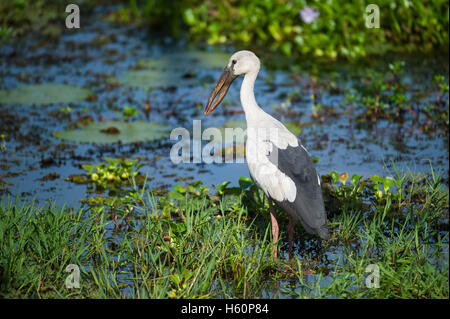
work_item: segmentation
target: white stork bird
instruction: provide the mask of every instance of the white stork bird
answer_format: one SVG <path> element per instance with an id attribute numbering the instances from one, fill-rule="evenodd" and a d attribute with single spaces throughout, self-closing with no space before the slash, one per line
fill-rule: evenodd
<path id="1" fill-rule="evenodd" d="M 246 116 L 247 130 L 246 157 L 251 177 L 264 192 L 268 198 L 272 225 L 272 232 L 274 244 L 274 258 L 277 258 L 277 245 L 279 230 L 278 223 L 275 216 L 272 201 L 276 202 L 289 216 L 288 238 L 289 242 L 289 256 L 292 257 L 292 245 L 294 222 L 298 219 L 308 233 L 315 234 L 324 239 L 329 239 L 326 215 L 322 195 L 319 178 L 309 154 L 298 138 L 293 134 L 280 122 L 261 109 L 256 102 L 254 95 L 254 84 L 260 68 L 260 62 L 258 58 L 253 52 L 243 50 L 233 54 L 211 93 L 204 112 L 206 116 L 218 106 L 225 96 L 233 80 L 241 74 L 245 74 L 240 91 L 240 100 Z"/>

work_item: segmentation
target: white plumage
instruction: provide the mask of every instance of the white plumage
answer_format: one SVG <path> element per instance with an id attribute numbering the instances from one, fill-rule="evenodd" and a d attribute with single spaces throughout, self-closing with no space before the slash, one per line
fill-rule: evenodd
<path id="1" fill-rule="evenodd" d="M 247 130 L 246 157 L 250 173 L 253 179 L 269 198 L 269 204 L 272 222 L 272 230 L 274 242 L 278 241 L 278 227 L 271 200 L 275 201 L 290 216 L 289 233 L 289 255 L 291 255 L 294 220 L 300 220 L 304 227 L 308 232 L 316 234 L 325 239 L 329 237 L 326 218 L 319 179 L 309 154 L 297 137 L 293 134 L 280 122 L 262 110 L 257 103 L 254 96 L 254 84 L 260 68 L 260 61 L 252 51 L 239 51 L 232 55 L 227 66 L 215 86 L 210 96 L 205 110 L 205 114 L 212 112 L 220 103 L 226 94 L 233 80 L 241 74 L 245 74 L 240 91 L 240 100 L 246 116 Z M 276 245 L 274 255 L 277 256 Z"/>

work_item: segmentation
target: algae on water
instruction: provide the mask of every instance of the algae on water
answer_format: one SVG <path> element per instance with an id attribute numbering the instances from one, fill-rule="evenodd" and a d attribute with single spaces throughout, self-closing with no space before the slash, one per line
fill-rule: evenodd
<path id="1" fill-rule="evenodd" d="M 84 101 L 87 97 L 94 93 L 89 89 L 65 84 L 49 83 L 41 84 L 21 85 L 11 90 L 0 90 L 0 103 L 8 104 L 27 105 L 44 105 Z"/>
<path id="2" fill-rule="evenodd" d="M 57 138 L 69 141 L 85 143 L 100 143 L 98 144 L 115 143 L 119 141 L 123 143 L 131 143 L 153 141 L 162 139 L 169 136 L 170 131 L 168 127 L 160 123 L 140 121 L 131 122 L 115 121 L 108 121 L 110 122 L 91 123 L 79 129 L 58 131 L 54 132 L 53 135 Z M 114 130 L 114 134 L 110 133 Z"/>
<path id="3" fill-rule="evenodd" d="M 226 53 L 216 52 L 188 51 L 188 52 L 168 54 L 139 61 L 139 66 L 144 69 L 135 70 L 124 73 L 118 80 L 121 84 L 132 87 L 138 87 L 146 89 L 152 88 L 177 86 L 178 87 L 196 85 L 200 83 L 202 77 L 198 76 L 201 71 L 202 76 L 210 74 L 207 71 L 223 69 L 228 62 L 230 55 Z"/>

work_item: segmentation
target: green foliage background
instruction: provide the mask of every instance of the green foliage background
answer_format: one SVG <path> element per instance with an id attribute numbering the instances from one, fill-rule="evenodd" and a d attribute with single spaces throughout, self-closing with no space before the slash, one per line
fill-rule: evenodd
<path id="1" fill-rule="evenodd" d="M 127 11 L 137 20 L 148 24 L 156 30 L 160 28 L 168 30 L 175 35 L 179 35 L 184 25 L 189 26 L 189 33 L 192 38 L 204 40 L 211 44 L 225 44 L 236 43 L 242 45 L 260 46 L 274 50 L 280 50 L 287 55 L 299 55 L 303 54 L 333 57 L 341 56 L 348 57 L 358 57 L 373 53 L 381 53 L 387 50 L 428 51 L 438 48 L 444 49 L 448 47 L 449 8 L 447 1 L 440 0 L 432 1 L 398 1 L 380 0 L 370 2 L 378 5 L 380 10 L 380 29 L 370 29 L 365 27 L 365 12 L 368 1 L 316 0 L 293 0 L 289 1 L 275 0 L 247 0 L 169 1 L 145 0 L 141 1 L 131 0 L 121 13 L 123 17 Z M 310 24 L 305 23 L 298 12 L 307 6 L 319 12 L 319 17 Z"/>
<path id="2" fill-rule="evenodd" d="M 365 10 L 369 2 L 360 0 L 354 1 L 332 0 L 323 1 L 317 0 L 260 0 L 210 0 L 204 1 L 186 0 L 171 0 L 87 1 L 72 1 L 78 4 L 84 13 L 97 4 L 114 4 L 118 9 L 107 17 L 113 21 L 148 26 L 152 32 L 168 34 L 177 37 L 187 33 L 191 39 L 205 41 L 210 44 L 234 44 L 253 48 L 262 47 L 275 51 L 280 51 L 287 55 L 306 55 L 355 58 L 365 56 L 372 53 L 382 53 L 388 50 L 417 51 L 448 50 L 449 9 L 448 2 L 444 0 L 424 1 L 412 0 L 379 0 L 370 2 L 378 5 L 380 10 L 380 29 L 365 28 Z M 60 19 L 65 17 L 65 1 L 57 0 L 14 0 L 0 2 L 0 38 L 4 39 L 8 36 L 22 36 L 32 31 L 51 36 L 58 36 L 64 29 L 60 27 Z M 319 12 L 318 18 L 310 24 L 305 23 L 298 12 L 307 6 Z"/>

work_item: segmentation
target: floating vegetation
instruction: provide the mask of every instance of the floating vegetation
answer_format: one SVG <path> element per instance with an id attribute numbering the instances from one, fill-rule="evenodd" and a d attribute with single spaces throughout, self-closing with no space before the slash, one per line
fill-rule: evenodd
<path id="1" fill-rule="evenodd" d="M 140 61 L 139 65 L 155 70 L 178 70 L 184 72 L 198 68 L 205 69 L 223 69 L 225 65 L 230 57 L 230 53 L 218 52 L 194 51 L 188 51 L 186 52 L 169 54 Z"/>
<path id="2" fill-rule="evenodd" d="M 411 119 L 416 122 L 423 122 L 424 126 L 422 131 L 432 131 L 433 128 L 439 128 L 448 132 L 449 116 L 449 91 L 448 81 L 444 75 L 434 75 L 433 80 L 434 87 L 432 90 L 436 96 L 435 100 L 423 100 L 418 102 L 417 99 L 412 99 L 410 93 L 411 85 L 406 82 L 404 74 L 405 70 L 405 61 L 396 61 L 388 65 L 389 69 L 385 72 L 380 72 L 371 70 L 367 71 L 365 75 L 361 77 L 358 84 L 354 86 L 351 93 L 346 94 L 346 99 L 342 101 L 342 105 L 348 107 L 349 120 L 351 121 L 355 108 L 358 112 L 355 117 L 360 121 L 364 121 L 368 120 L 375 122 L 379 119 L 387 119 L 391 121 L 404 121 L 408 113 Z"/>
<path id="3" fill-rule="evenodd" d="M 176 53 L 139 61 L 139 70 L 135 70 L 127 72 L 117 80 L 123 85 L 147 89 L 151 88 L 178 87 L 195 85 L 200 83 L 200 79 L 194 71 L 201 70 L 222 69 L 229 58 L 229 54 L 223 53 L 219 53 L 195 51 L 190 52 Z"/>
<path id="4" fill-rule="evenodd" d="M 125 159 L 117 159 L 106 157 L 106 163 L 102 163 L 97 165 L 87 164 L 82 164 L 82 168 L 85 170 L 86 174 L 71 175 L 64 180 L 79 184 L 89 184 L 95 187 L 95 192 L 99 193 L 108 190 L 117 193 L 123 190 L 123 186 L 128 185 L 132 185 L 134 180 L 135 184 L 140 185 L 147 179 L 146 176 L 140 173 L 139 168 L 143 165 L 137 161 L 139 160 Z M 93 191 L 94 190 L 91 186 L 89 190 Z"/>
<path id="5" fill-rule="evenodd" d="M 145 89 L 154 88 L 176 87 L 183 86 L 187 86 L 194 85 L 198 83 L 195 78 L 182 78 L 182 74 L 177 71 L 171 71 L 169 70 L 164 72 L 152 70 L 140 70 L 127 72 L 117 81 L 123 85 L 132 87 L 136 87 Z"/>
<path id="6" fill-rule="evenodd" d="M 0 90 L 0 103 L 8 104 L 27 105 L 44 105 L 76 102 L 83 101 L 93 92 L 89 89 L 65 84 L 48 83 L 45 84 L 21 85 L 12 90 Z"/>
<path id="7" fill-rule="evenodd" d="M 87 143 L 100 143 L 98 144 L 115 143 L 120 141 L 123 143 L 131 143 L 153 141 L 162 139 L 168 136 L 169 131 L 168 127 L 162 124 L 154 122 L 137 121 L 133 122 L 113 121 L 106 122 L 98 122 L 89 124 L 78 129 L 59 131 L 53 133 L 53 136 L 60 139 L 76 142 Z"/>

